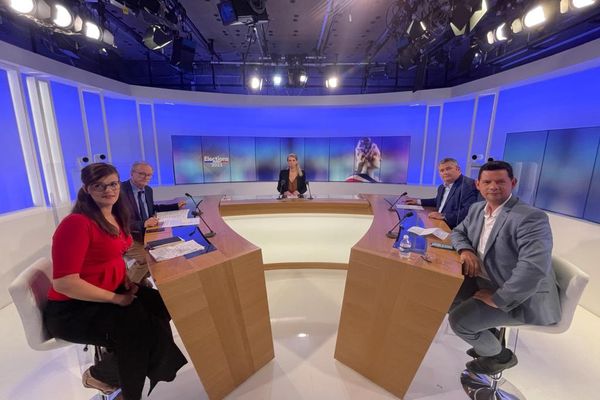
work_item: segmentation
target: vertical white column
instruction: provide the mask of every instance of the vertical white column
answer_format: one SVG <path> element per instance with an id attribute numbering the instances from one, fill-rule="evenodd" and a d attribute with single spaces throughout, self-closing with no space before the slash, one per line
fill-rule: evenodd
<path id="1" fill-rule="evenodd" d="M 20 74 L 17 70 L 7 70 L 8 81 L 18 130 L 31 194 L 34 205 L 40 207 L 46 206 L 46 202 L 44 196 L 42 179 L 35 147 L 35 143 L 28 115 L 25 95 Z"/>
<path id="2" fill-rule="evenodd" d="M 70 195 L 68 186 L 59 134 L 57 125 L 55 112 L 50 83 L 46 81 L 38 80 L 38 84 L 46 131 L 50 153 L 52 169 L 56 180 L 56 185 L 58 192 L 56 197 L 61 205 L 70 204 Z"/>

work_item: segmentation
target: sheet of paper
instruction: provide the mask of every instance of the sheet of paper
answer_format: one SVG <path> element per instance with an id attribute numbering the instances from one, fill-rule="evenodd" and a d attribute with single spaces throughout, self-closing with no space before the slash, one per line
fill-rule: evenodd
<path id="1" fill-rule="evenodd" d="M 439 228 L 423 228 L 416 226 L 414 226 L 410 228 L 409 227 L 408 232 L 414 233 L 420 236 L 425 236 L 431 234 L 442 240 L 444 240 L 448 237 L 449 233 Z"/>
<path id="2" fill-rule="evenodd" d="M 424 210 L 424 208 L 422 206 L 418 205 L 398 204 L 397 203 L 396 208 L 400 209 L 415 210 Z"/>
<path id="3" fill-rule="evenodd" d="M 204 246 L 201 245 L 193 240 L 183 242 L 178 242 L 170 246 L 160 247 L 155 249 L 149 250 L 150 253 L 155 260 L 160 262 L 166 260 L 181 256 L 198 251 L 204 250 Z"/>
<path id="4" fill-rule="evenodd" d="M 200 218 L 185 218 L 171 218 L 159 219 L 159 226 L 165 228 L 179 226 L 187 226 L 191 225 L 196 226 L 200 224 Z"/>
<path id="5" fill-rule="evenodd" d="M 188 209 L 181 209 L 177 210 L 161 212 L 158 212 L 156 216 L 160 219 L 167 218 L 187 218 L 189 211 Z"/>

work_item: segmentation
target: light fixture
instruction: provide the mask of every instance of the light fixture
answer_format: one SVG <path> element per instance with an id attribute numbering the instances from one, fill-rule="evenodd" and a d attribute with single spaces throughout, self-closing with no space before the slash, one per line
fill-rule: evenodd
<path id="1" fill-rule="evenodd" d="M 334 89 L 338 87 L 339 85 L 339 80 L 337 76 L 333 75 L 327 78 L 325 82 L 326 87 L 330 89 Z"/>
<path id="2" fill-rule="evenodd" d="M 157 50 L 162 48 L 173 42 L 173 35 L 160 26 L 158 25 L 152 25 L 147 28 L 143 38 L 143 42 L 145 46 L 152 50 Z"/>
<path id="3" fill-rule="evenodd" d="M 283 79 L 281 74 L 277 73 L 278 74 L 273 75 L 272 79 L 273 85 L 278 87 L 282 85 Z"/>
<path id="4" fill-rule="evenodd" d="M 304 72 L 300 72 L 298 79 L 301 84 L 303 84 L 307 83 L 308 77 L 308 75 Z"/>
<path id="5" fill-rule="evenodd" d="M 84 26 L 84 35 L 89 38 L 95 40 L 100 40 L 102 35 L 101 29 L 94 23 L 90 21 L 85 21 Z"/>
<path id="6" fill-rule="evenodd" d="M 512 22 L 511 27 L 511 31 L 516 34 L 522 31 L 523 29 L 523 24 L 521 20 L 522 19 L 516 19 Z"/>
<path id="7" fill-rule="evenodd" d="M 486 0 L 482 0 L 481 4 L 481 8 L 476 10 L 472 15 L 469 22 L 470 31 L 473 31 L 474 28 L 486 13 L 488 9 L 488 8 Z"/>
<path id="8" fill-rule="evenodd" d="M 450 25 L 453 33 L 457 36 L 464 34 L 472 13 L 471 12 L 471 8 L 463 2 L 456 2 L 452 10 L 452 14 L 450 20 Z"/>
<path id="9" fill-rule="evenodd" d="M 528 28 L 531 28 L 539 25 L 546 21 L 546 18 L 543 5 L 538 5 L 526 13 L 525 17 L 523 19 L 523 25 Z"/>
<path id="10" fill-rule="evenodd" d="M 592 5 L 596 3 L 596 0 L 572 0 L 572 4 L 574 8 L 579 9 L 587 7 Z"/>
<path id="11" fill-rule="evenodd" d="M 418 22 L 420 23 L 416 23 L 415 24 L 416 20 L 412 20 L 407 30 L 407 34 L 412 40 L 416 40 L 424 36 L 425 35 L 427 30 L 425 25 L 423 21 Z"/>
<path id="12" fill-rule="evenodd" d="M 487 42 L 487 43 L 491 45 L 494 44 L 495 40 L 495 36 L 493 31 L 488 31 L 487 36 L 486 34 Z"/>
<path id="13" fill-rule="evenodd" d="M 506 23 L 503 23 L 497 27 L 495 31 L 495 36 L 496 40 L 501 41 L 505 41 L 508 39 L 507 35 L 505 31 Z"/>
<path id="14" fill-rule="evenodd" d="M 256 91 L 260 91 L 262 89 L 263 79 L 256 75 L 254 75 L 250 78 L 249 82 L 249 86 L 252 90 Z"/>
<path id="15" fill-rule="evenodd" d="M 74 18 L 70 11 L 64 6 L 60 4 L 55 4 L 53 7 L 53 17 L 52 22 L 57 26 L 61 28 L 68 28 L 72 26 Z"/>
<path id="16" fill-rule="evenodd" d="M 10 0 L 10 7 L 15 11 L 19 13 L 26 14 L 30 14 L 34 11 L 35 7 L 35 4 L 33 0 Z"/>
<path id="17" fill-rule="evenodd" d="M 115 47 L 115 40 L 114 36 L 110 31 L 106 30 L 104 30 L 102 36 L 102 41 L 108 45 L 111 46 Z"/>

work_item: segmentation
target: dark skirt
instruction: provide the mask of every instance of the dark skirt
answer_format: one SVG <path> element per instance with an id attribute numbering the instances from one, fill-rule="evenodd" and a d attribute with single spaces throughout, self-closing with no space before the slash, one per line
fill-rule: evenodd
<path id="1" fill-rule="evenodd" d="M 128 306 L 124 307 L 108 303 L 100 303 L 76 300 L 62 301 L 49 301 L 44 312 L 45 325 L 51 335 L 69 342 L 102 346 L 112 349 L 116 354 L 119 382 L 125 400 L 140 400 L 146 376 L 150 379 L 150 391 L 160 381 L 172 381 L 180 368 L 188 362 L 173 340 L 170 324 L 170 316 L 157 290 L 140 286 L 136 299 Z"/>

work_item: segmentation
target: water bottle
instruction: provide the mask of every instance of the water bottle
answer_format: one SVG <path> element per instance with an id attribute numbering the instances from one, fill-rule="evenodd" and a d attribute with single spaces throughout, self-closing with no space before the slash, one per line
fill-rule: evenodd
<path id="1" fill-rule="evenodd" d="M 399 249 L 400 257 L 403 258 L 409 258 L 412 245 L 410 240 L 409 235 L 404 235 L 399 245 Z"/>

